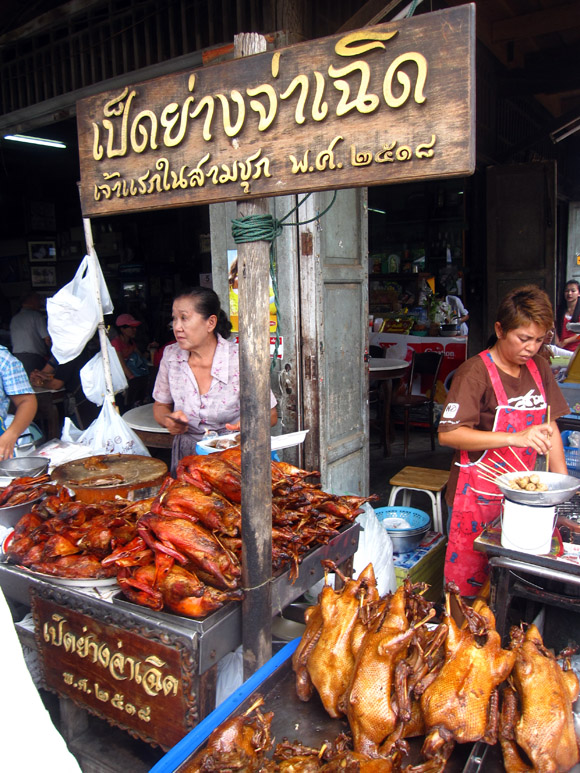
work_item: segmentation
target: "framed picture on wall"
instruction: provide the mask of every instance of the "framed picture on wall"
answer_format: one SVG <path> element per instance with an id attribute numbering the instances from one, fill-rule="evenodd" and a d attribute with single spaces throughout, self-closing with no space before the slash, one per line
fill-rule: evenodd
<path id="1" fill-rule="evenodd" d="M 31 285 L 35 288 L 49 288 L 56 287 L 56 266 L 35 266 L 31 266 Z"/>
<path id="2" fill-rule="evenodd" d="M 32 241 L 28 243 L 29 262 L 33 263 L 37 262 L 41 263 L 52 262 L 56 262 L 56 246 L 54 241 Z"/>

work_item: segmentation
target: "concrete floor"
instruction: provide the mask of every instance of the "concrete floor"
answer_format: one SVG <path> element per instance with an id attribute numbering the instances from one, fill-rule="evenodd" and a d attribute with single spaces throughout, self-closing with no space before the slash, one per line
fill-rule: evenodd
<path id="1" fill-rule="evenodd" d="M 372 505 L 376 507 L 387 506 L 391 487 L 388 481 L 405 466 L 423 467 L 441 470 L 449 470 L 454 452 L 450 449 L 441 447 L 435 438 L 435 450 L 431 451 L 430 432 L 419 428 L 411 430 L 409 440 L 408 455 L 404 458 L 403 430 L 395 427 L 395 436 L 391 446 L 391 452 L 389 456 L 385 456 L 376 434 L 371 432 L 369 453 L 370 465 L 370 493 L 379 494 L 380 500 Z M 424 494 L 413 492 L 411 499 L 411 506 L 431 512 L 430 499 Z"/>

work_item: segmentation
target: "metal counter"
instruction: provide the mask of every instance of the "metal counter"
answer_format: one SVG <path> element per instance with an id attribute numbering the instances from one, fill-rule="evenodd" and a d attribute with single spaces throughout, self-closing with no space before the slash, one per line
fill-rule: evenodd
<path id="1" fill-rule="evenodd" d="M 68 600 L 81 602 L 90 608 L 96 617 L 119 618 L 118 623 L 122 626 L 123 616 L 128 616 L 134 625 L 166 630 L 191 641 L 192 649 L 197 651 L 197 672 L 202 674 L 229 652 L 234 650 L 242 643 L 242 616 L 240 603 L 231 602 L 203 619 L 188 618 L 168 611 L 157 612 L 127 600 L 120 590 L 111 601 L 104 600 L 93 593 L 85 593 L 72 586 L 60 586 L 27 571 L 9 564 L 0 564 L 0 584 L 6 597 L 30 607 L 30 595 L 38 590 L 56 592 L 64 605 Z M 306 554 L 299 566 L 299 575 L 295 582 L 291 582 L 289 569 L 272 579 L 272 616 L 277 614 L 324 576 L 321 560 L 330 559 L 339 565 L 349 559 L 357 551 L 360 528 L 358 522 L 344 526 L 340 533 L 326 544 L 319 547 Z"/>

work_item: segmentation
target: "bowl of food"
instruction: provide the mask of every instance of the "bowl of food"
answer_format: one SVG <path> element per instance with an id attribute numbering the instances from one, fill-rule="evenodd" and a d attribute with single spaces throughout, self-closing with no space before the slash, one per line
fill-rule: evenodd
<path id="1" fill-rule="evenodd" d="M 521 471 L 507 473 L 498 477 L 495 482 L 507 499 L 516 503 L 539 506 L 554 506 L 568 501 L 580 488 L 580 479 L 572 476 L 544 471 Z"/>
<path id="2" fill-rule="evenodd" d="M 221 451 L 235 446 L 240 445 L 240 433 L 231 433 L 229 434 L 218 435 L 200 440 L 196 445 L 196 454 L 200 455 L 204 455 Z"/>
<path id="3" fill-rule="evenodd" d="M 14 527 L 20 518 L 32 509 L 32 505 L 39 501 L 42 497 L 42 492 L 37 495 L 31 494 L 32 498 L 27 498 L 26 501 L 13 504 L 9 503 L 0 507 L 0 526 L 7 527 Z M 13 480 L 11 477 L 0 477 L 0 495 L 2 495 Z"/>
<path id="4" fill-rule="evenodd" d="M 39 456 L 27 456 L 25 457 L 16 457 L 0 462 L 0 476 L 13 478 L 24 477 L 36 477 L 47 472 L 49 464 L 49 460 Z"/>

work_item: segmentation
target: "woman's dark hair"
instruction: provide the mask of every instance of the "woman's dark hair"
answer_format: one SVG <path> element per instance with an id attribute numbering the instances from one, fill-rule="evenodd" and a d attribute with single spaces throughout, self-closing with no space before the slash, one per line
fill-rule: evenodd
<path id="1" fill-rule="evenodd" d="M 500 304 L 496 316 L 496 321 L 500 323 L 502 330 L 504 334 L 522 325 L 534 323 L 546 330 L 551 329 L 553 325 L 553 309 L 547 293 L 535 285 L 529 285 L 513 289 L 505 295 Z M 497 341 L 497 336 L 494 331 L 485 343 L 488 350 L 493 347 Z"/>
<path id="2" fill-rule="evenodd" d="M 214 330 L 214 334 L 218 334 L 227 339 L 231 333 L 232 326 L 226 314 L 221 307 L 219 298 L 215 291 L 209 288 L 198 286 L 181 290 L 174 298 L 174 301 L 183 298 L 189 298 L 192 302 L 197 313 L 207 320 L 210 316 L 215 315 L 217 319 L 216 326 Z"/>
<path id="3" fill-rule="evenodd" d="M 556 333 L 559 337 L 561 333 L 563 321 L 567 310 L 567 303 L 564 297 L 558 306 L 556 317 Z M 578 322 L 580 318 L 580 296 L 576 303 L 570 322 Z M 575 280 L 568 280 L 565 285 L 564 291 L 569 285 L 576 285 L 580 291 L 580 283 Z"/>
<path id="4" fill-rule="evenodd" d="M 528 285 L 516 288 L 507 293 L 501 301 L 495 318 L 500 324 L 504 334 L 522 325 L 534 323 L 546 331 L 553 326 L 553 309 L 547 293 L 535 285 Z"/>

